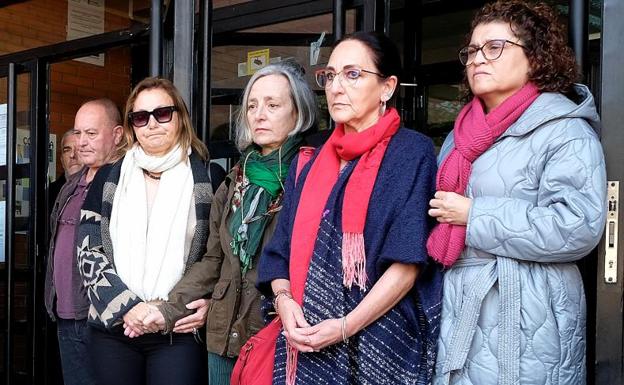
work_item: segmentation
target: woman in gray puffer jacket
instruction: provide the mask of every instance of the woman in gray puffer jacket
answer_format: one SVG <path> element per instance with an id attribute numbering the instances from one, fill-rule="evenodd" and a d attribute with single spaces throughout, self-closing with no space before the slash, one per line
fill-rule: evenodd
<path id="1" fill-rule="evenodd" d="M 586 256 L 597 244 L 604 228 L 606 195 L 606 173 L 602 149 L 596 133 L 599 123 L 592 96 L 586 87 L 574 84 L 576 69 L 571 50 L 566 47 L 564 31 L 550 8 L 544 5 L 531 6 L 515 0 L 486 5 L 473 19 L 470 43 L 459 52 L 460 60 L 466 67 L 466 79 L 473 98 L 462 110 L 440 153 L 436 196 L 431 202 L 430 214 L 439 221 L 428 241 L 429 254 L 450 268 L 445 275 L 442 317 L 434 384 L 488 385 L 529 384 L 585 384 L 585 334 L 586 312 L 584 291 L 580 274 L 574 262 Z"/>

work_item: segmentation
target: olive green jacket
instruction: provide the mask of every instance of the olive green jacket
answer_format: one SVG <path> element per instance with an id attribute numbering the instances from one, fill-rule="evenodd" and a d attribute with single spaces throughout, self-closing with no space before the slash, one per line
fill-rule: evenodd
<path id="1" fill-rule="evenodd" d="M 236 173 L 239 166 L 235 166 L 215 193 L 210 214 L 210 232 L 205 256 L 193 265 L 169 294 L 169 300 L 160 306 L 166 322 L 166 331 L 170 331 L 177 320 L 191 313 L 184 307 L 188 303 L 202 297 L 211 299 L 206 325 L 206 341 L 208 351 L 228 357 L 236 357 L 244 343 L 264 326 L 261 311 L 261 305 L 264 298 L 255 287 L 259 254 L 254 256 L 252 268 L 242 277 L 239 257 L 233 255 L 230 245 L 232 238 L 229 229 L 229 219 L 231 212 L 231 203 L 234 190 Z M 277 221 L 277 214 L 271 220 L 265 232 L 261 250 L 273 234 Z"/>

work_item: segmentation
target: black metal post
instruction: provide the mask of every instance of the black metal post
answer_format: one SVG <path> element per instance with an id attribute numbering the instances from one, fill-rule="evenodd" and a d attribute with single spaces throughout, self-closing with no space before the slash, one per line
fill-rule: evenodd
<path id="1" fill-rule="evenodd" d="M 150 76 L 155 77 L 161 76 L 162 72 L 163 35 L 162 32 L 162 0 L 152 0 L 151 3 L 150 36 L 150 53 L 149 70 Z"/>
<path id="2" fill-rule="evenodd" d="M 345 20 L 346 14 L 343 0 L 333 0 L 333 16 L 332 21 L 333 29 L 334 41 L 338 41 L 344 36 L 345 32 Z"/>
<path id="3" fill-rule="evenodd" d="M 385 18 L 385 0 L 362 0 L 363 9 L 362 26 L 361 30 L 366 31 L 378 31 L 383 32 L 382 29 L 384 28 Z"/>
<path id="4" fill-rule="evenodd" d="M 14 285 L 14 271 L 15 267 L 14 254 L 14 241 L 15 237 L 14 232 L 15 186 L 15 146 L 16 138 L 17 98 L 17 72 L 15 63 L 10 63 L 8 75 L 7 106 L 6 167 L 7 172 L 6 187 L 5 216 L 5 245 L 6 287 L 6 316 L 5 337 L 6 341 L 5 348 L 5 374 L 6 384 L 12 384 L 13 376 L 13 366 L 14 334 L 13 330 L 14 314 L 14 303 L 13 299 L 15 294 Z"/>
<path id="5" fill-rule="evenodd" d="M 211 104 L 211 61 L 212 39 L 212 26 L 213 4 L 212 0 L 202 0 L 200 6 L 201 39 L 200 46 L 201 69 L 200 80 L 200 94 L 201 102 L 199 114 L 200 118 L 199 125 L 199 135 L 201 140 L 207 145 L 209 141 L 210 116 Z"/>
<path id="6" fill-rule="evenodd" d="M 568 29 L 569 37 L 569 43 L 574 51 L 577 64 L 584 77 L 587 66 L 588 38 L 589 0 L 569 0 L 569 25 Z"/>
<path id="7" fill-rule="evenodd" d="M 49 136 L 47 95 L 48 83 L 48 63 L 38 60 L 33 63 L 31 75 L 31 124 L 30 135 L 31 139 L 30 170 L 31 186 L 30 193 L 31 209 L 29 247 L 29 265 L 31 269 L 32 289 L 30 290 L 31 306 L 29 319 L 33 320 L 30 330 L 32 335 L 32 384 L 42 384 L 47 373 L 43 368 L 47 368 L 47 359 L 45 352 L 46 323 L 47 319 L 43 297 L 44 290 L 43 285 L 45 274 L 45 256 L 47 252 L 48 220 L 48 206 L 54 202 L 48 202 L 47 185 L 50 148 L 49 147 Z"/>
<path id="8" fill-rule="evenodd" d="M 365 31 L 373 31 L 375 30 L 377 14 L 378 13 L 377 4 L 377 0 L 364 0 L 363 5 L 362 30 Z"/>
<path id="9" fill-rule="evenodd" d="M 148 41 L 149 28 L 142 25 L 135 25 L 128 29 L 108 32 L 101 34 L 30 49 L 0 56 L 0 77 L 8 76 L 7 70 L 10 63 L 24 63 L 34 60 L 44 60 L 49 63 L 52 63 L 71 60 L 77 58 L 100 53 L 112 48 L 131 45 L 139 42 L 143 43 Z"/>
<path id="10" fill-rule="evenodd" d="M 403 97 L 399 99 L 402 105 L 398 106 L 402 114 L 402 122 L 408 127 L 422 129 L 417 123 L 418 110 L 416 104 L 416 99 L 420 94 L 417 88 L 417 72 L 420 67 L 421 61 L 421 45 L 422 39 L 421 35 L 422 13 L 421 2 L 411 1 L 407 1 L 403 12 L 408 15 L 412 15 L 412 21 L 403 23 L 404 48 L 403 67 L 403 72 L 404 76 L 400 79 L 403 92 Z M 396 92 L 402 92 L 398 88 Z"/>
<path id="11" fill-rule="evenodd" d="M 174 19 L 174 40 L 173 77 L 173 81 L 176 87 L 182 96 L 192 117 L 193 63 L 193 59 L 194 11 L 194 1 L 176 1 L 174 5 L 175 6 Z"/>
<path id="12" fill-rule="evenodd" d="M 390 36 L 390 24 L 391 4 L 391 0 L 384 0 L 384 5 L 383 26 L 383 32 L 386 36 Z"/>

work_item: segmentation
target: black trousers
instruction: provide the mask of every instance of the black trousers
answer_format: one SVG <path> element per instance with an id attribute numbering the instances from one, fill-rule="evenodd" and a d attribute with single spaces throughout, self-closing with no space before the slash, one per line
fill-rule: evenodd
<path id="1" fill-rule="evenodd" d="M 206 373 L 206 353 L 204 344 L 196 341 L 193 334 L 189 333 L 182 334 L 174 333 L 170 335 L 154 334 L 148 334 L 132 339 L 125 336 L 121 327 L 116 327 L 110 332 L 89 326 L 88 331 L 88 348 L 92 363 L 95 367 L 96 384 L 101 385 L 201 385 L 207 384 Z"/>

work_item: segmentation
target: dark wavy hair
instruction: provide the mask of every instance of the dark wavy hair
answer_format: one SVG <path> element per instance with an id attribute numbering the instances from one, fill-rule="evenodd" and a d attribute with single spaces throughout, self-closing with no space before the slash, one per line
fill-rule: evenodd
<path id="1" fill-rule="evenodd" d="M 360 42 L 369 49 L 370 54 L 377 71 L 385 78 L 392 76 L 397 76 L 397 88 L 388 102 L 388 105 L 394 105 L 398 92 L 397 93 L 402 71 L 401 63 L 402 64 L 400 53 L 395 43 L 387 36 L 379 32 L 359 31 L 345 36 L 333 44 L 332 51 L 342 42 L 351 40 Z"/>
<path id="2" fill-rule="evenodd" d="M 467 45 L 474 30 L 478 25 L 496 22 L 509 23 L 511 31 L 521 42 L 525 46 L 524 51 L 529 61 L 530 69 L 528 76 L 529 80 L 537 86 L 541 92 L 557 92 L 565 94 L 570 92 L 574 82 L 579 80 L 579 73 L 572 50 L 567 44 L 566 33 L 555 12 L 550 6 L 544 3 L 535 3 L 519 0 L 500 0 L 494 3 L 487 4 L 477 12 L 472 21 L 470 33 L 467 37 Z M 466 77 L 464 77 L 465 99 L 470 99 L 472 95 Z"/>

